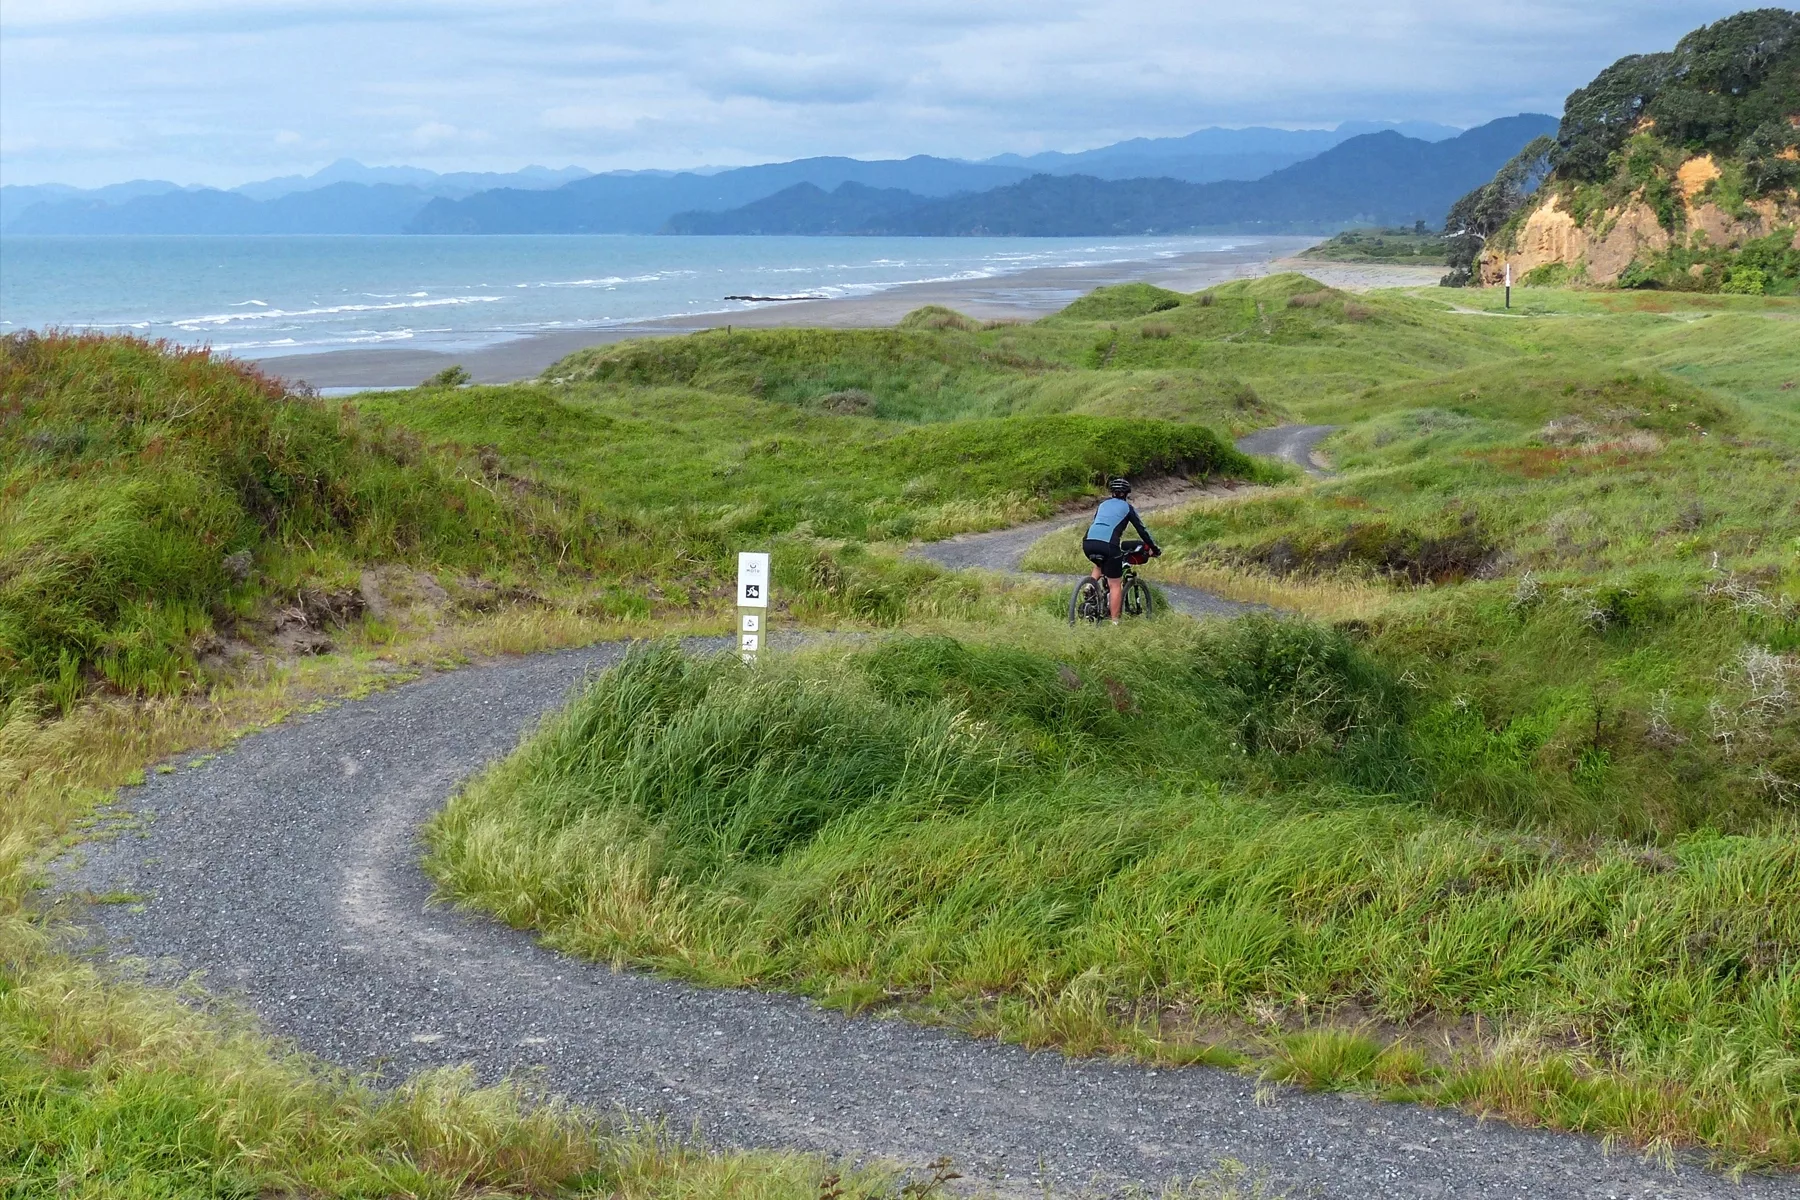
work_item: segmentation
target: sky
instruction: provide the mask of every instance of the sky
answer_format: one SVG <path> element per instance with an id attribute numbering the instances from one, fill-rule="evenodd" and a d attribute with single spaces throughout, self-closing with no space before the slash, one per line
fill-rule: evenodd
<path id="1" fill-rule="evenodd" d="M 1330 126 L 1347 119 L 1424 119 L 1463 127 L 1522 111 L 1560 112 L 1564 96 L 1621 55 L 1669 48 L 1681 34 L 1742 7 L 1696 0 L 1365 0 L 1361 3 L 1283 0 L 680 0 L 6 0 L 0 7 L 0 182 L 96 185 L 143 177 L 225 186 L 276 175 L 310 172 L 339 157 L 444 170 L 511 170 L 531 163 L 598 170 L 733 165 L 833 153 L 870 158 L 926 153 L 955 157 L 1087 148 L 1134 136 L 1172 136 L 1210 125 Z"/>

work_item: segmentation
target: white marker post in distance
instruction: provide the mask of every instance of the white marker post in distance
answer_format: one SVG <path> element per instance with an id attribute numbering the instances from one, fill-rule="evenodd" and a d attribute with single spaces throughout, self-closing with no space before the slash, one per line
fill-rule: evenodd
<path id="1" fill-rule="evenodd" d="M 755 664 L 766 635 L 766 617 L 769 601 L 769 554 L 765 552 L 740 552 L 738 559 L 737 599 L 740 659 L 747 664 Z"/>

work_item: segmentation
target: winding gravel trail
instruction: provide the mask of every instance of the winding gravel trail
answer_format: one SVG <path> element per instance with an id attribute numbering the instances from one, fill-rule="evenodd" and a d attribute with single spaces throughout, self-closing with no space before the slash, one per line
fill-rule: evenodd
<path id="1" fill-rule="evenodd" d="M 1791 1180 L 1753 1179 L 1739 1186 L 1689 1166 L 1671 1172 L 1628 1155 L 1609 1157 L 1590 1139 L 1484 1124 L 1459 1113 L 1280 1090 L 1261 1098 L 1252 1080 L 1210 1069 L 1164 1070 L 1030 1052 L 889 1020 L 847 1018 L 784 995 L 701 989 L 565 958 L 492 921 L 432 906 L 415 831 L 465 777 L 508 750 L 590 672 L 615 662 L 625 649 L 617 644 L 475 665 L 297 719 L 122 794 L 118 806 L 142 817 L 63 864 L 63 889 L 136 894 L 139 903 L 94 905 L 86 911 L 110 954 L 144 956 L 164 978 L 199 972 L 210 990 L 248 1003 L 273 1030 L 338 1064 L 393 1072 L 471 1062 L 485 1079 L 529 1071 L 558 1094 L 698 1128 L 718 1144 L 787 1146 L 921 1163 L 949 1153 L 968 1177 L 1006 1189 L 1147 1186 L 1212 1169 L 1225 1156 L 1263 1168 L 1298 1196 L 1359 1198 L 1432 1197 L 1753 1198 L 1800 1195 Z"/>

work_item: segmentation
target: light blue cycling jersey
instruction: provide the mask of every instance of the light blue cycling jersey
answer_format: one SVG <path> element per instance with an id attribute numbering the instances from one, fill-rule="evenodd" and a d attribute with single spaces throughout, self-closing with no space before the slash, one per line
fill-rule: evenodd
<path id="1" fill-rule="evenodd" d="M 1112 496 L 1099 504 L 1095 518 L 1086 535 L 1086 539 L 1108 542 L 1115 547 L 1119 545 L 1122 534 L 1127 525 L 1134 527 L 1146 544 L 1154 549 L 1156 544 L 1141 521 L 1134 507 L 1126 500 Z"/>

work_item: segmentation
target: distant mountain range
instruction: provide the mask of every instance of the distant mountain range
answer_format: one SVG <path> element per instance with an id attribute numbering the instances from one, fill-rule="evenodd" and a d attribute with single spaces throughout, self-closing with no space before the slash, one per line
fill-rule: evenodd
<path id="1" fill-rule="evenodd" d="M 831 192 L 806 182 L 728 212 L 683 212 L 669 219 L 668 232 L 691 234 L 839 234 L 1038 236 L 1157 234 L 1202 231 L 1311 231 L 1363 224 L 1409 224 L 1422 219 L 1435 228 L 1458 197 L 1488 178 L 1526 143 L 1556 127 L 1554 117 L 1524 114 L 1501 119 L 1438 143 L 1411 138 L 1391 130 L 1351 138 L 1314 157 L 1250 182 L 1193 183 L 1171 178 L 1103 179 L 1091 176 L 1039 174 L 1010 185 L 935 199 L 902 191 L 845 184 Z"/>
<path id="2" fill-rule="evenodd" d="M 1163 177 L 1195 182 L 1253 180 L 1321 153 L 1350 138 L 1387 129 L 1424 141 L 1439 141 L 1459 135 L 1462 129 L 1428 122 L 1393 123 L 1360 121 L 1343 123 L 1331 130 L 1286 130 L 1264 127 L 1229 129 L 1212 127 L 1179 137 L 1153 139 L 1136 138 L 1079 153 L 1045 152 L 1027 156 L 1008 154 L 985 160 L 988 164 L 1024 167 L 1035 173 L 1086 175 L 1103 179 Z"/>
<path id="3" fill-rule="evenodd" d="M 286 176 L 244 185 L 232 190 L 256 200 L 272 200 L 292 193 L 318 189 L 335 184 L 395 185 L 417 188 L 433 196 L 460 196 L 498 187 L 531 188 L 552 188 L 593 174 L 585 169 L 571 166 L 559 169 L 531 166 L 509 173 L 483 172 L 456 172 L 441 174 L 421 168 L 403 166 L 369 167 L 350 159 L 341 159 L 309 176 Z"/>
<path id="4" fill-rule="evenodd" d="M 1510 138 L 1515 130 L 1503 120 L 1466 134 L 1423 122 L 1381 129 L 1349 122 L 1335 130 L 1207 129 L 1179 138 L 1137 139 L 1074 154 L 1009 155 L 978 163 L 923 156 L 873 162 L 832 156 L 722 170 L 587 173 L 578 168 L 531 167 L 516 173 L 437 173 L 410 167 L 370 167 L 344 159 L 310 175 L 273 178 L 226 191 L 145 180 L 85 191 L 58 185 L 0 187 L 0 228 L 9 234 L 574 233 L 725 232 L 1113 232 L 1175 227 L 1331 227 L 1367 214 L 1391 221 L 1441 218 L 1444 206 L 1432 207 L 1442 186 L 1459 195 L 1473 185 L 1463 167 L 1473 154 L 1491 177 L 1486 140 Z M 1537 129 L 1495 159 L 1502 163 Z"/>
<path id="5" fill-rule="evenodd" d="M 830 192 L 811 182 L 802 182 L 746 205 L 725 212 L 693 211 L 673 215 L 663 229 L 672 234 L 824 235 L 864 233 L 930 203 L 929 198 L 905 189 L 875 188 L 856 182 L 843 182 Z"/>
<path id="6" fill-rule="evenodd" d="M 57 184 L 0 186 L 0 230 L 11 233 L 395 232 L 433 198 L 464 196 L 492 188 L 552 188 L 592 174 L 577 166 L 554 169 L 534 165 L 512 173 L 474 172 L 438 173 L 415 167 L 369 167 L 350 159 L 341 159 L 309 176 L 294 175 L 250 183 L 231 190 L 183 186 L 166 180 L 137 180 L 91 190 Z M 380 229 L 363 229 L 376 214 L 390 211 L 399 201 L 399 191 L 362 197 L 358 188 L 404 188 L 414 195 L 409 210 Z M 295 194 L 331 191 L 320 203 L 265 211 L 234 204 L 229 196 L 266 204 Z M 320 227 L 293 228 L 296 212 L 312 213 Z M 15 229 L 17 220 L 39 205 L 47 207 Z M 212 224 L 223 218 L 229 227 Z"/>
<path id="7" fill-rule="evenodd" d="M 1033 173 L 1026 168 L 977 164 L 920 155 L 903 160 L 865 161 L 839 157 L 822 157 L 733 169 L 707 175 L 683 173 L 659 177 L 592 176 L 543 193 L 498 189 L 454 201 L 442 200 L 427 204 L 407 228 L 413 233 L 651 233 L 661 231 L 672 215 L 689 210 L 719 211 L 736 208 L 800 183 L 831 190 L 847 182 L 871 188 L 900 188 L 926 198 L 981 191 L 1027 179 Z"/>

